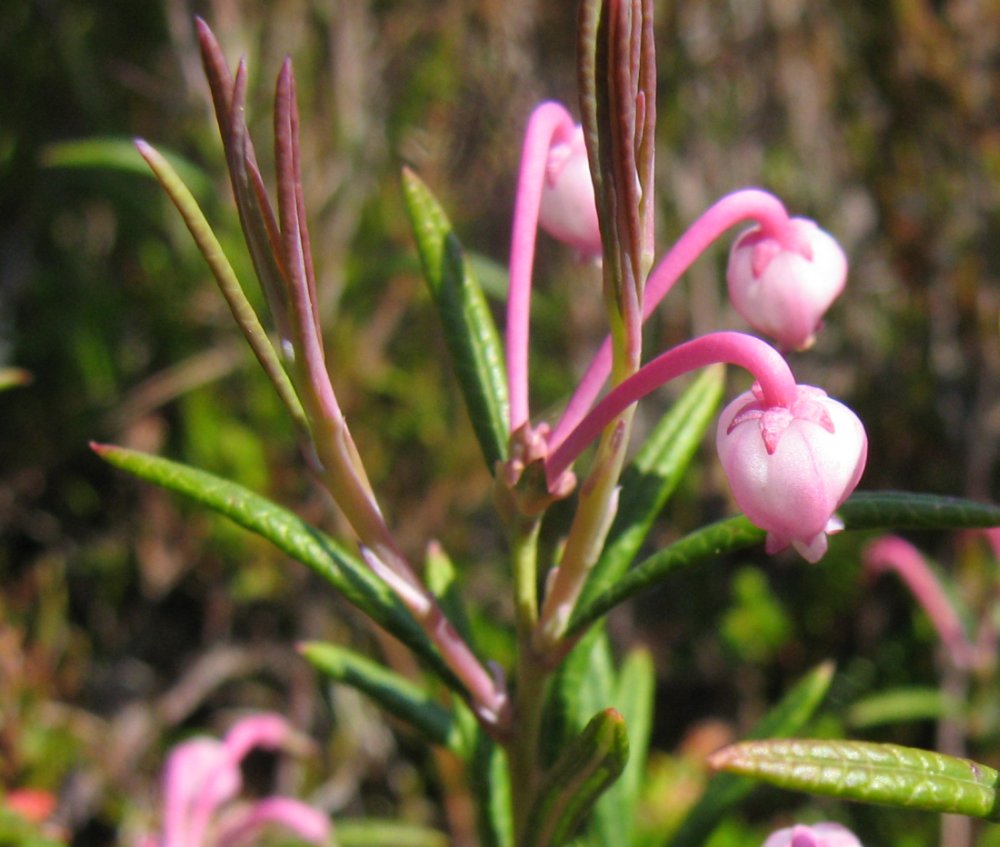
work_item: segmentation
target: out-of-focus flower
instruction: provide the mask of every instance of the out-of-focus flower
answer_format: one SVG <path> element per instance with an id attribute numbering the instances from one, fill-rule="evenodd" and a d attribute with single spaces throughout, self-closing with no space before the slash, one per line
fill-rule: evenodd
<path id="1" fill-rule="evenodd" d="M 554 143 L 549 149 L 539 211 L 539 222 L 542 228 L 556 239 L 574 248 L 582 259 L 595 259 L 601 256 L 602 245 L 594 191 L 582 127 L 576 126 L 570 139 Z"/>
<path id="2" fill-rule="evenodd" d="M 840 824 L 829 822 L 823 822 L 811 826 L 803 825 L 797 825 L 775 831 L 767 838 L 761 847 L 863 847 L 858 838 L 849 830 Z"/>
<path id="3" fill-rule="evenodd" d="M 727 270 L 729 293 L 735 308 L 753 328 L 772 337 L 786 349 L 799 350 L 811 346 L 823 315 L 845 287 L 848 260 L 835 240 L 813 222 L 802 218 L 791 218 L 779 238 L 769 235 L 758 225 L 742 233 L 732 247 Z"/>
<path id="4" fill-rule="evenodd" d="M 330 842 L 332 828 L 329 818 L 317 809 L 293 798 L 269 797 L 251 802 L 239 802 L 238 795 L 242 787 L 240 763 L 253 748 L 278 749 L 289 747 L 295 740 L 295 733 L 285 720 L 274 714 L 259 714 L 238 721 L 222 741 L 208 737 L 197 737 L 177 745 L 168 757 L 163 777 L 163 806 L 162 829 L 158 835 L 150 834 L 139 841 L 139 847 L 239 847 L 253 843 L 268 825 L 278 825 L 294 833 L 302 840 L 319 845 Z"/>
<path id="5" fill-rule="evenodd" d="M 843 529 L 843 524 L 833 515 L 859 482 L 867 458 L 867 438 L 863 425 L 852 411 L 816 387 L 798 385 L 795 399 L 787 406 L 765 406 L 759 388 L 736 397 L 722 413 L 717 430 L 717 450 L 737 504 L 754 524 L 767 531 L 767 550 L 771 554 L 791 545 L 809 562 L 817 562 L 827 550 L 827 534 Z"/>

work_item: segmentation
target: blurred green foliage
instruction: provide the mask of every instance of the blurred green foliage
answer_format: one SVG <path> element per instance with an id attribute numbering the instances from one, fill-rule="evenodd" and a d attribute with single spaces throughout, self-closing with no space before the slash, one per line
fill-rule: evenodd
<path id="1" fill-rule="evenodd" d="M 531 105 L 546 96 L 574 102 L 570 5 L 416 0 L 409 2 L 186 0 L 6 0 L 0 17 L 0 367 L 23 367 L 34 381 L 0 393 L 0 695 L 6 699 L 0 723 L 0 789 L 31 785 L 61 790 L 67 823 L 80 844 L 109 844 L 116 827 L 137 817 L 136 773 L 151 787 L 163 749 L 189 726 L 210 724 L 235 706 L 276 707 L 334 733 L 324 762 L 303 763 L 311 778 L 328 768 L 346 814 L 399 815 L 417 824 L 439 824 L 441 813 L 419 799 L 430 763 L 345 694 L 334 694 L 323 709 L 308 670 L 289 659 L 291 643 L 307 637 L 351 642 L 393 655 L 393 648 L 266 546 L 164 494 L 114 474 L 87 453 L 92 438 L 162 453 L 230 477 L 335 530 L 342 528 L 332 508 L 305 478 L 288 423 L 236 332 L 188 236 L 154 183 L 137 172 L 127 139 L 139 134 L 188 163 L 195 188 L 239 272 L 250 278 L 197 59 L 191 17 L 199 12 L 215 26 L 232 61 L 245 53 L 250 67 L 250 123 L 267 174 L 269 101 L 283 55 L 295 59 L 303 116 L 303 165 L 333 378 L 360 447 L 404 546 L 418 559 L 429 538 L 443 540 L 482 616 L 476 623 L 484 643 L 509 611 L 497 590 L 504 547 L 490 513 L 488 480 L 454 386 L 403 213 L 398 170 L 409 163 L 434 190 L 486 272 L 480 274 L 499 311 L 520 134 Z M 868 426 L 872 454 L 863 488 L 890 487 L 1000 499 L 1000 238 L 999 9 L 996 4 L 905 0 L 738 3 L 657 2 L 660 75 L 659 228 L 664 245 L 717 196 L 740 185 L 761 184 L 838 236 L 852 260 L 850 284 L 814 350 L 792 358 L 798 376 L 850 402 Z M 935 683 L 932 649 L 914 628 L 908 599 L 883 586 L 863 590 L 856 558 L 861 539 L 842 540 L 818 569 L 749 555 L 676 580 L 612 621 L 611 634 L 639 635 L 655 655 L 663 713 L 653 730 L 661 749 L 677 750 L 695 723 L 712 716 L 737 733 L 807 667 L 830 655 L 844 660 L 832 712 L 878 689 Z M 582 272 L 558 248 L 543 242 L 533 332 L 533 381 L 538 409 L 560 401 L 603 332 L 596 273 Z M 671 297 L 648 331 L 651 350 L 712 328 L 740 326 L 722 296 L 723 250 L 716 250 Z M 688 480 L 658 543 L 731 510 L 711 459 Z M 858 809 L 855 823 L 877 843 L 905 844 L 934 823 L 903 814 Z M 715 833 L 712 845 L 751 844 L 784 798 L 764 790 L 748 814 Z M 929 722 L 893 727 L 890 740 L 930 743 Z M 667 403 L 645 404 L 639 426 L 650 426 Z M 752 664 L 731 674 L 733 647 Z M 115 146 L 67 147 L 112 138 Z"/>

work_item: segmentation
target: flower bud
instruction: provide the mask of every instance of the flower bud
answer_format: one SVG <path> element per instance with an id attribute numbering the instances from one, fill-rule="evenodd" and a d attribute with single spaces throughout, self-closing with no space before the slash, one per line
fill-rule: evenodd
<path id="1" fill-rule="evenodd" d="M 855 488 L 863 471 L 867 454 L 867 438 L 862 423 L 852 411 L 816 387 L 797 385 L 795 400 L 788 406 L 765 407 L 758 386 L 743 394 L 730 403 L 723 412 L 717 429 L 717 449 L 736 502 L 752 523 L 767 531 L 767 551 L 772 554 L 791 545 L 808 561 L 817 562 L 827 550 L 827 533 L 837 532 L 844 526 L 833 514 Z"/>
<path id="2" fill-rule="evenodd" d="M 577 126 L 569 141 L 554 144 L 549 150 L 539 212 L 539 223 L 551 236 L 574 248 L 583 260 L 600 258 L 602 247 L 594 190 L 582 128 Z"/>
<path id="3" fill-rule="evenodd" d="M 847 259 L 836 241 L 813 222 L 802 218 L 792 218 L 780 238 L 765 234 L 760 227 L 751 228 L 739 236 L 731 251 L 727 269 L 727 282 L 732 303 L 741 316 L 755 329 L 772 337 L 785 349 L 800 350 L 811 346 L 824 313 L 844 289 L 847 271 Z"/>
<path id="4" fill-rule="evenodd" d="M 823 822 L 811 826 L 799 825 L 778 830 L 771 834 L 761 847 L 862 847 L 861 843 L 855 835 L 845 827 L 839 824 L 830 822 Z"/>

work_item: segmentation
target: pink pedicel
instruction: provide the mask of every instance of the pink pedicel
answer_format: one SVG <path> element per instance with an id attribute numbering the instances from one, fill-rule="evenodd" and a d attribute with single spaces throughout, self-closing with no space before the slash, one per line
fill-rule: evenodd
<path id="1" fill-rule="evenodd" d="M 757 225 L 739 236 L 730 253 L 727 275 L 730 297 L 735 308 L 754 329 L 773 338 L 786 350 L 803 350 L 811 345 L 825 312 L 844 289 L 847 272 L 847 259 L 836 241 L 813 222 L 802 218 L 791 218 L 780 238 L 768 235 Z"/>
<path id="2" fill-rule="evenodd" d="M 294 730 L 279 715 L 259 714 L 239 720 L 222 741 L 208 737 L 195 737 L 174 747 L 167 760 L 163 778 L 163 813 L 162 830 L 159 835 L 147 835 L 137 843 L 142 847 L 235 847 L 253 843 L 266 825 L 277 825 L 296 834 L 300 839 L 316 844 L 329 844 L 332 830 L 329 818 L 320 811 L 292 798 L 268 797 L 247 803 L 239 802 L 238 796 L 242 788 L 241 762 L 251 750 L 258 748 L 275 749 L 293 747 L 296 737 Z"/>
<path id="3" fill-rule="evenodd" d="M 858 838 L 849 830 L 840 824 L 829 822 L 823 822 L 811 826 L 803 825 L 797 825 L 775 831 L 765 841 L 761 847 L 863 847 Z"/>
<path id="4" fill-rule="evenodd" d="M 863 472 L 867 455 L 867 438 L 863 425 L 852 411 L 817 388 L 799 384 L 794 401 L 787 406 L 765 406 L 758 386 L 734 399 L 722 413 L 717 430 L 717 450 L 737 505 L 755 525 L 767 531 L 767 552 L 775 553 L 791 545 L 809 562 L 819 561 L 827 550 L 827 534 L 843 530 L 843 524 L 834 514 L 855 488 Z"/>
<path id="5" fill-rule="evenodd" d="M 602 246 L 594 189 L 582 127 L 576 126 L 570 139 L 555 143 L 550 148 L 546 165 L 539 212 L 539 224 L 549 235 L 574 249 L 581 260 L 595 260 L 601 256 Z"/>

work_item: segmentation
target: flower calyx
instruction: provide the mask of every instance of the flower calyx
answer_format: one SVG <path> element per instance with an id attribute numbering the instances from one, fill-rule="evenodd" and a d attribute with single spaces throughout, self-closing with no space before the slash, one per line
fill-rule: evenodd
<path id="1" fill-rule="evenodd" d="M 540 516 L 555 502 L 569 496 L 576 487 L 576 475 L 571 471 L 563 471 L 550 486 L 545 470 L 545 461 L 549 454 L 549 426 L 543 423 L 535 427 L 527 422 L 516 429 L 510 436 L 509 458 L 505 461 L 497 463 L 496 484 L 496 499 L 502 516 L 508 521 L 518 516 L 532 518 Z"/>

